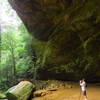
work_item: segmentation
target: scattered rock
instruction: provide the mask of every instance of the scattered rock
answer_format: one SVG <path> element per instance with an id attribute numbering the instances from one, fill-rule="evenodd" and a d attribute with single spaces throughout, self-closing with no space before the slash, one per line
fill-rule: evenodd
<path id="1" fill-rule="evenodd" d="M 36 97 L 43 96 L 49 93 L 48 92 L 47 90 L 39 90 L 37 91 L 36 91 L 32 94 Z"/>

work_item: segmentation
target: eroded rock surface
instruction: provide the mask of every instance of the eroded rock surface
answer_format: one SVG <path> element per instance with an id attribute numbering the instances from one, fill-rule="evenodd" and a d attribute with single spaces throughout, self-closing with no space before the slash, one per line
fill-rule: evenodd
<path id="1" fill-rule="evenodd" d="M 100 62 L 100 0 L 9 0 L 9 1 L 12 6 L 16 11 L 24 23 L 31 34 L 33 35 L 34 39 L 33 44 L 37 57 L 40 58 L 41 68 L 39 72 L 40 73 L 42 78 L 47 79 L 48 77 L 52 78 L 68 80 L 72 79 L 75 80 L 80 77 L 86 77 L 90 80 L 93 79 L 100 80 L 100 66 L 99 68 Z"/>

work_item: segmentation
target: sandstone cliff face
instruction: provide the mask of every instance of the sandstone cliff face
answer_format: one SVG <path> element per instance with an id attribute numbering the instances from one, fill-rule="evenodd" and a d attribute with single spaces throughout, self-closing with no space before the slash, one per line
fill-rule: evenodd
<path id="1" fill-rule="evenodd" d="M 76 79 L 80 77 L 86 77 L 90 79 L 100 79 L 100 0 L 9 0 L 9 1 L 12 6 L 16 11 L 26 26 L 29 31 L 33 36 L 34 38 L 33 45 L 38 58 L 40 58 L 41 68 L 40 67 L 39 73 L 43 72 L 41 75 L 42 78 L 46 78 L 48 77 L 60 79 L 69 79 L 69 80 L 74 77 L 74 79 Z M 45 75 L 48 74 L 48 76 Z"/>

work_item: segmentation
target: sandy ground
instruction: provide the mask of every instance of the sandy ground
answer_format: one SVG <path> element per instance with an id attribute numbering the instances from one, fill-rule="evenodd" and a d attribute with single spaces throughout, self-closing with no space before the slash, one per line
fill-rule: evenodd
<path id="1" fill-rule="evenodd" d="M 58 89 L 58 91 L 53 91 L 53 92 L 42 97 L 37 97 L 31 100 L 84 100 L 84 96 L 83 98 L 82 93 L 80 96 L 80 88 L 77 83 L 76 85 L 75 83 L 74 87 L 69 89 L 67 88 Z M 100 100 L 100 86 L 93 85 L 90 84 L 89 86 L 88 84 L 87 91 L 88 100 Z"/>

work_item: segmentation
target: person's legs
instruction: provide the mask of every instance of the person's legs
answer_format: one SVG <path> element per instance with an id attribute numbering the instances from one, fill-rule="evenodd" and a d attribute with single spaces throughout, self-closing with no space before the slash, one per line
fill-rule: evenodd
<path id="1" fill-rule="evenodd" d="M 85 100 L 89 100 L 87 98 L 86 91 L 83 91 L 83 95 L 85 98 Z"/>
<path id="2" fill-rule="evenodd" d="M 85 96 L 85 100 L 88 100 L 87 97 L 88 96 Z"/>

